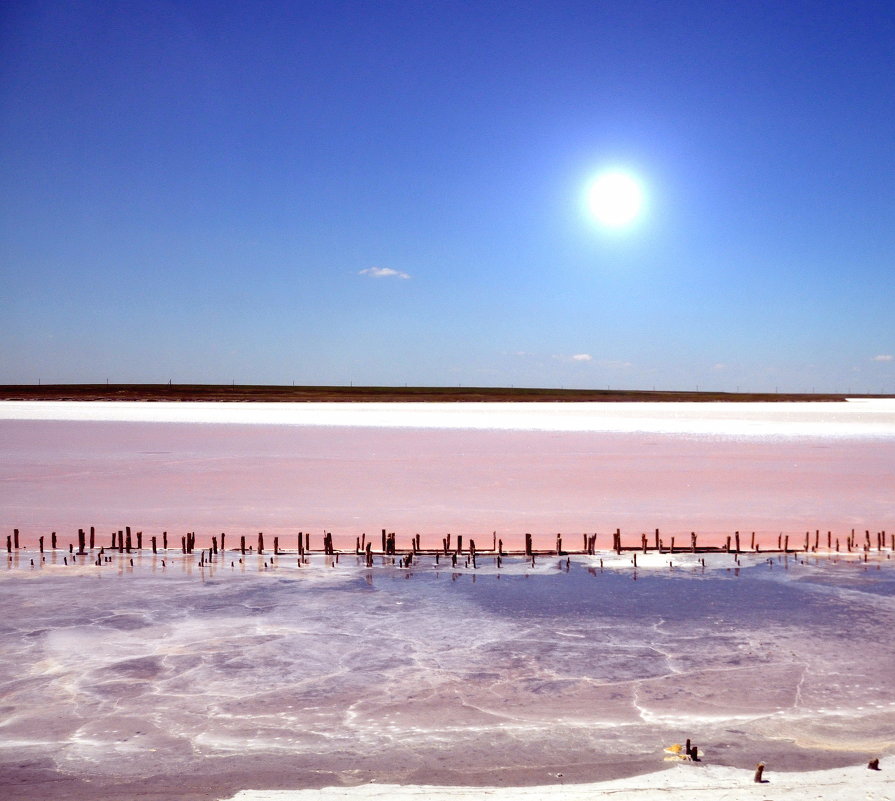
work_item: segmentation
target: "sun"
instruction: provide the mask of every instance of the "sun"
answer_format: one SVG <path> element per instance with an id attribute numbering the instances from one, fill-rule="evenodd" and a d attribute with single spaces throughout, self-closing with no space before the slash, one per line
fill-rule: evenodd
<path id="1" fill-rule="evenodd" d="M 601 225 L 612 228 L 622 228 L 632 223 L 641 215 L 644 205 L 644 192 L 640 181 L 630 173 L 620 170 L 610 170 L 602 173 L 592 180 L 586 189 L 587 204 L 590 213 Z"/>

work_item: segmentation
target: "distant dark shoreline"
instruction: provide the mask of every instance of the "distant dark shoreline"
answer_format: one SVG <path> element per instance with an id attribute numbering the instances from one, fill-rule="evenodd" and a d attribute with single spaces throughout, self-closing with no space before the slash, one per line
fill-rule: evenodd
<path id="1" fill-rule="evenodd" d="M 697 392 L 536 388 L 346 386 L 207 385 L 195 384 L 51 384 L 47 385 L 0 385 L 0 400 L 59 401 L 278 402 L 683 402 L 794 402 L 843 401 L 848 397 L 893 397 L 880 395 Z"/>

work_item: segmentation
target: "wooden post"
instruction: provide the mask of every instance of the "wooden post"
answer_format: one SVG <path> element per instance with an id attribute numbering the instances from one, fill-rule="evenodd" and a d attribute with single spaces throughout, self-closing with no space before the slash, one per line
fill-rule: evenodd
<path id="1" fill-rule="evenodd" d="M 56 550 L 57 546 L 57 539 L 56 532 L 54 531 L 52 532 L 51 533 L 51 546 L 52 550 Z"/>
<path id="2" fill-rule="evenodd" d="M 789 544 L 789 537 L 790 536 L 786 535 L 785 540 L 785 545 L 784 549 L 787 554 L 789 551 L 788 542 Z"/>
<path id="3" fill-rule="evenodd" d="M 7 552 L 10 553 L 12 552 L 12 535 L 7 535 Z"/>
<path id="4" fill-rule="evenodd" d="M 162 546 L 164 550 L 167 550 L 168 546 L 167 535 L 167 531 L 163 531 L 162 538 Z"/>
<path id="5" fill-rule="evenodd" d="M 93 550 L 95 547 L 95 529 L 92 525 L 90 528 L 90 537 L 89 544 L 90 550 Z"/>
<path id="6" fill-rule="evenodd" d="M 218 552 L 218 544 L 217 537 L 213 536 L 212 539 L 212 548 L 211 550 L 213 554 L 217 554 Z"/>
<path id="7" fill-rule="evenodd" d="M 44 536 L 40 536 L 39 539 L 39 545 L 40 553 L 44 553 Z"/>
<path id="8" fill-rule="evenodd" d="M 155 554 L 157 553 L 157 541 L 156 536 L 152 536 L 151 539 L 152 552 Z"/>
<path id="9" fill-rule="evenodd" d="M 257 551 L 260 556 L 263 552 L 263 533 L 259 531 L 258 536 L 258 547 Z"/>
<path id="10" fill-rule="evenodd" d="M 691 532 L 691 551 L 695 554 L 697 551 L 697 537 L 695 532 Z"/>
<path id="11" fill-rule="evenodd" d="M 879 758 L 872 758 L 868 763 L 868 769 L 876 771 L 880 770 L 879 765 Z"/>
<path id="12" fill-rule="evenodd" d="M 530 533 L 525 533 L 525 555 L 527 556 L 531 555 L 532 551 L 532 538 Z"/>
<path id="13" fill-rule="evenodd" d="M 736 554 L 740 554 L 740 535 L 739 531 L 735 531 L 735 550 Z"/>
<path id="14" fill-rule="evenodd" d="M 187 538 L 184 534 L 181 539 L 182 541 L 182 553 L 185 554 L 188 552 L 187 549 Z"/>
<path id="15" fill-rule="evenodd" d="M 14 547 L 15 549 L 19 549 L 19 529 L 15 528 L 13 538 L 14 536 Z"/>
<path id="16" fill-rule="evenodd" d="M 457 538 L 457 552 L 458 554 L 462 554 L 463 550 L 462 546 L 462 542 L 463 538 L 462 535 L 458 535 Z"/>
<path id="17" fill-rule="evenodd" d="M 126 543 L 126 549 L 127 553 L 131 553 L 132 544 L 131 533 L 129 527 L 127 528 Z"/>
<path id="18" fill-rule="evenodd" d="M 278 538 L 276 535 L 274 538 L 274 556 L 279 555 L 278 542 Z"/>
<path id="19" fill-rule="evenodd" d="M 136 532 L 137 544 L 137 550 L 142 550 L 142 531 L 138 531 Z"/>
<path id="20" fill-rule="evenodd" d="M 751 542 L 750 549 L 754 551 L 755 549 L 755 532 L 753 531 L 751 535 Z"/>
<path id="21" fill-rule="evenodd" d="M 616 529 L 616 550 L 618 555 L 622 554 L 621 553 L 621 536 L 620 529 Z M 657 543 L 658 541 L 658 529 L 656 529 Z"/>
<path id="22" fill-rule="evenodd" d="M 492 531 L 492 551 L 496 550 L 497 546 L 497 542 L 496 531 Z"/>
<path id="23" fill-rule="evenodd" d="M 384 554 L 386 551 L 386 529 L 383 528 L 381 531 L 382 551 Z"/>
<path id="24" fill-rule="evenodd" d="M 730 553 L 731 549 L 731 537 L 727 535 L 726 540 L 726 552 Z"/>
<path id="25" fill-rule="evenodd" d="M 562 551 L 562 537 L 558 532 L 556 540 L 556 555 L 561 555 Z"/>
<path id="26" fill-rule="evenodd" d="M 583 534 L 583 551 L 588 551 L 588 538 L 587 533 Z"/>
<path id="27" fill-rule="evenodd" d="M 245 537 L 243 534 L 240 538 L 240 549 L 242 554 L 244 555 L 245 553 Z"/>
<path id="28" fill-rule="evenodd" d="M 499 556 L 502 556 L 503 552 L 502 539 L 501 539 L 499 540 L 498 541 L 498 552 Z"/>
<path id="29" fill-rule="evenodd" d="M 757 763 L 754 778 L 754 783 L 765 783 L 762 777 L 765 764 L 763 763 Z"/>
<path id="30" fill-rule="evenodd" d="M 84 530 L 79 528 L 78 533 L 78 554 L 81 555 L 85 553 L 85 534 Z"/>
<path id="31" fill-rule="evenodd" d="M 809 544 L 810 532 L 806 531 L 805 538 L 804 550 L 806 553 L 809 549 Z"/>
<path id="32" fill-rule="evenodd" d="M 647 552 L 647 537 L 645 533 L 641 535 L 641 545 L 643 553 L 646 554 Z"/>

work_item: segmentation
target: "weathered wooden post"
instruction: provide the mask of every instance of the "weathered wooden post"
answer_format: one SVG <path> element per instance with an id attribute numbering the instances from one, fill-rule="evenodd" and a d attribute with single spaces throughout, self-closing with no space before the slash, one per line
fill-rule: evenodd
<path id="1" fill-rule="evenodd" d="M 118 547 L 119 553 L 124 553 L 124 533 L 122 530 L 118 530 Z"/>
<path id="2" fill-rule="evenodd" d="M 497 548 L 497 542 L 496 531 L 492 531 L 492 551 L 496 550 Z"/>
<path id="3" fill-rule="evenodd" d="M 188 553 L 187 544 L 187 538 L 184 534 L 181 538 L 182 542 L 182 551 L 183 555 Z"/>
<path id="4" fill-rule="evenodd" d="M 78 531 L 78 554 L 81 555 L 85 553 L 85 534 L 84 530 L 79 528 Z"/>
<path id="5" fill-rule="evenodd" d="M 213 535 L 212 540 L 212 546 L 211 551 L 214 555 L 218 553 L 218 544 L 217 537 Z"/>
<path id="6" fill-rule="evenodd" d="M 498 541 L 498 552 L 499 556 L 503 556 L 503 550 L 502 539 L 501 539 L 499 540 Z"/>
<path id="7" fill-rule="evenodd" d="M 868 763 L 868 769 L 876 771 L 880 770 L 879 763 L 879 758 L 872 758 Z"/>
<path id="8" fill-rule="evenodd" d="M 753 531 L 751 535 L 751 540 L 750 549 L 754 551 L 755 549 L 755 532 Z"/>
<path id="9" fill-rule="evenodd" d="M 56 532 L 54 531 L 52 532 L 51 533 L 51 546 L 52 550 L 56 550 L 57 548 L 57 539 Z"/>
<path id="10" fill-rule="evenodd" d="M 676 537 L 672 536 L 670 542 L 670 553 L 674 554 L 675 550 L 675 538 Z"/>
<path id="11" fill-rule="evenodd" d="M 531 555 L 532 551 L 532 537 L 530 533 L 525 533 L 525 555 L 527 556 Z"/>
<path id="12" fill-rule="evenodd" d="M 735 550 L 736 554 L 740 554 L 740 535 L 739 531 L 735 531 Z"/>
<path id="13" fill-rule="evenodd" d="M 263 532 L 258 532 L 258 547 L 257 551 L 260 556 L 263 552 Z"/>
<path id="14" fill-rule="evenodd" d="M 731 553 L 731 537 L 728 535 L 726 538 L 726 544 L 725 548 L 727 553 Z"/>
<path id="15" fill-rule="evenodd" d="M 382 552 L 385 553 L 387 549 L 387 543 L 386 530 L 384 527 L 381 531 Z"/>
<path id="16" fill-rule="evenodd" d="M 163 531 L 162 538 L 162 546 L 164 550 L 167 550 L 168 546 L 168 542 L 167 531 Z"/>
<path id="17" fill-rule="evenodd" d="M 804 549 L 803 549 L 806 553 L 809 549 L 809 544 L 810 532 L 806 531 L 805 538 Z"/>
<path id="18" fill-rule="evenodd" d="M 278 542 L 278 538 L 276 535 L 274 538 L 274 554 L 275 556 L 279 555 Z"/>
<path id="19" fill-rule="evenodd" d="M 785 545 L 784 549 L 785 553 L 789 553 L 789 546 L 788 548 L 789 541 L 789 537 L 787 534 L 785 537 Z"/>
<path id="20" fill-rule="evenodd" d="M 130 554 L 132 546 L 131 533 L 128 526 L 126 537 L 126 552 Z"/>
<path id="21" fill-rule="evenodd" d="M 157 553 L 157 541 L 156 536 L 152 536 L 151 539 L 152 552 L 155 554 Z"/>
<path id="22" fill-rule="evenodd" d="M 137 550 L 142 550 L 142 531 L 137 531 L 136 533 L 137 545 Z"/>
<path id="23" fill-rule="evenodd" d="M 14 528 L 14 547 L 15 549 L 19 549 L 19 530 L 18 528 Z"/>
<path id="24" fill-rule="evenodd" d="M 463 539 L 462 535 L 458 535 L 457 538 L 457 551 L 458 555 L 463 553 L 462 543 Z"/>
<path id="25" fill-rule="evenodd" d="M 90 537 L 89 544 L 90 550 L 93 550 L 95 546 L 95 530 L 94 526 L 90 526 Z"/>
<path id="26" fill-rule="evenodd" d="M 643 553 L 646 554 L 647 552 L 647 537 L 645 533 L 644 532 L 641 536 L 641 545 Z"/>
<path id="27" fill-rule="evenodd" d="M 763 771 L 765 767 L 765 763 L 757 763 L 754 778 L 754 783 L 764 783 L 763 777 Z"/>
<path id="28" fill-rule="evenodd" d="M 562 554 L 562 539 L 561 534 L 558 533 L 556 539 L 556 555 L 558 556 Z"/>
<path id="29" fill-rule="evenodd" d="M 356 554 L 360 554 L 361 550 L 361 542 L 360 537 L 356 537 Z"/>
<path id="30" fill-rule="evenodd" d="M 622 554 L 621 553 L 621 536 L 620 529 L 616 529 L 616 550 L 618 555 Z M 658 541 L 658 529 L 656 529 L 657 543 Z"/>
<path id="31" fill-rule="evenodd" d="M 39 547 L 40 553 L 44 553 L 44 536 L 41 535 L 39 538 Z"/>
<path id="32" fill-rule="evenodd" d="M 697 536 L 695 532 L 691 532 L 691 552 L 696 554 L 697 550 Z"/>
<path id="33" fill-rule="evenodd" d="M 584 533 L 583 536 L 583 551 L 586 552 L 588 551 L 588 537 L 586 533 Z"/>
<path id="34" fill-rule="evenodd" d="M 7 546 L 7 552 L 11 554 L 12 550 L 13 542 L 12 535 L 7 535 L 7 540 L 6 538 Z"/>

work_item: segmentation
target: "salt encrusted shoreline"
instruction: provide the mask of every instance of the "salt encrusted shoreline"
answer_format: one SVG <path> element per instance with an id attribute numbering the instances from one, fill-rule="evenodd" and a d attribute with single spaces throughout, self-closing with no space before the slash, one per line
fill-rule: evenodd
<path id="1" fill-rule="evenodd" d="M 429 801 L 462 801 L 487 798 L 493 801 L 524 801 L 537 799 L 571 801 L 589 801 L 594 798 L 610 798 L 614 801 L 642 801 L 659 797 L 668 801 L 725 801 L 772 798 L 776 801 L 890 801 L 895 798 L 895 777 L 886 769 L 891 767 L 891 758 L 888 764 L 881 762 L 879 771 L 869 770 L 865 765 L 819 771 L 775 773 L 770 765 L 765 770 L 763 783 L 755 783 L 753 770 L 706 764 L 682 764 L 669 769 L 622 779 L 583 784 L 563 784 L 523 787 L 457 787 L 365 784 L 352 787 L 332 787 L 303 790 L 243 790 L 225 801 L 384 801 L 425 798 Z"/>

